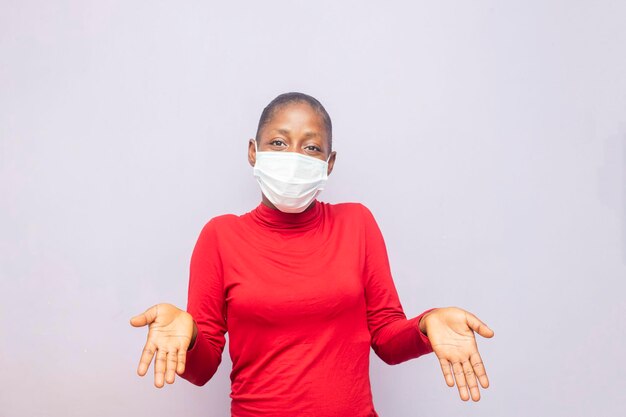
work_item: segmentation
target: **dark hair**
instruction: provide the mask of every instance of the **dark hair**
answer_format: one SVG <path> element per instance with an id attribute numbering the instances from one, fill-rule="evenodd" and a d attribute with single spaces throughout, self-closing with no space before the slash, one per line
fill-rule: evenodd
<path id="1" fill-rule="evenodd" d="M 300 92 L 290 92 L 281 94 L 275 98 L 264 108 L 259 121 L 255 138 L 257 144 L 260 139 L 259 135 L 262 129 L 272 118 L 279 109 L 287 105 L 297 103 L 307 103 L 320 115 L 324 123 L 328 139 L 329 151 L 330 153 L 332 150 L 332 123 L 330 117 L 322 104 L 318 100 L 311 96 Z"/>

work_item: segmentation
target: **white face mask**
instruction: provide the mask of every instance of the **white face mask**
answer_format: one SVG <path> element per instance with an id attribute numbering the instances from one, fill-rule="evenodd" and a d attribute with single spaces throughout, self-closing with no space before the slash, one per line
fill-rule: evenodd
<path id="1" fill-rule="evenodd" d="M 255 139 L 256 161 L 252 171 L 259 184 L 264 195 L 282 212 L 297 213 L 304 211 L 324 187 L 327 181 L 328 160 L 324 161 L 314 157 L 291 151 L 258 151 Z"/>

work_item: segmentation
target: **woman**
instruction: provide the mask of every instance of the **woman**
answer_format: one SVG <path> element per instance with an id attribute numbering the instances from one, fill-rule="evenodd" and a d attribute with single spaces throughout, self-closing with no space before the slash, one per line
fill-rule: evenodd
<path id="1" fill-rule="evenodd" d="M 487 389 L 488 380 L 474 337 L 474 331 L 485 337 L 493 337 L 493 332 L 473 314 L 456 307 L 430 309 L 411 319 L 406 318 L 393 282 L 383 237 L 370 210 L 361 203 L 330 204 L 316 200 L 335 164 L 336 152 L 332 150 L 332 127 L 330 118 L 321 103 L 311 96 L 300 93 L 286 93 L 275 98 L 262 112 L 256 135 L 248 144 L 248 159 L 262 192 L 262 201 L 256 208 L 242 215 L 229 214 L 213 217 L 202 229 L 191 257 L 187 312 L 167 303 L 158 304 L 131 319 L 134 327 L 149 325 L 148 336 L 137 372 L 144 377 L 154 356 L 155 385 L 160 388 L 174 382 L 175 374 L 199 386 L 203 385 L 216 373 L 225 345 L 225 333 L 229 331 L 229 350 L 233 365 L 231 375 L 231 412 L 233 417 L 262 416 L 377 416 L 372 399 L 369 377 L 369 347 L 387 364 L 397 364 L 434 351 L 440 362 L 446 383 L 452 387 L 456 383 L 461 399 L 478 401 L 480 396 L 478 384 Z"/>

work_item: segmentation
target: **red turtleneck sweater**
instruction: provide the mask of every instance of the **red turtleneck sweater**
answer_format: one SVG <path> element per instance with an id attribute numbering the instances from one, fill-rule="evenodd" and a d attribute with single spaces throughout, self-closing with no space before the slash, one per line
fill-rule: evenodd
<path id="1" fill-rule="evenodd" d="M 418 329 L 419 320 L 428 311 L 407 320 L 394 285 L 383 236 L 370 210 L 361 203 L 330 204 L 316 200 L 311 207 L 300 213 L 285 213 L 260 203 L 255 209 L 242 215 L 227 214 L 214 217 L 202 228 L 191 258 L 187 310 L 197 323 L 198 333 L 194 345 L 187 351 L 185 372 L 180 376 L 196 385 L 204 385 L 214 374 L 220 363 L 225 344 L 225 332 L 229 332 L 229 352 L 232 360 L 231 383 L 231 416 L 239 417 L 377 417 L 372 398 L 369 376 L 370 345 L 381 359 L 389 364 L 397 364 L 433 351 L 429 339 Z"/>

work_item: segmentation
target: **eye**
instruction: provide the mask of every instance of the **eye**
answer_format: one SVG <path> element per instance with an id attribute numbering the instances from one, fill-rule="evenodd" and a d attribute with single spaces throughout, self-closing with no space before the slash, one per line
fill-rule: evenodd
<path id="1" fill-rule="evenodd" d="M 284 142 L 280 139 L 276 138 L 269 142 L 269 144 L 281 143 L 284 144 Z"/>
<path id="2" fill-rule="evenodd" d="M 317 147 L 319 146 L 313 145 L 309 145 L 305 147 L 307 148 L 311 148 L 316 151 L 321 152 L 321 148 Z"/>

